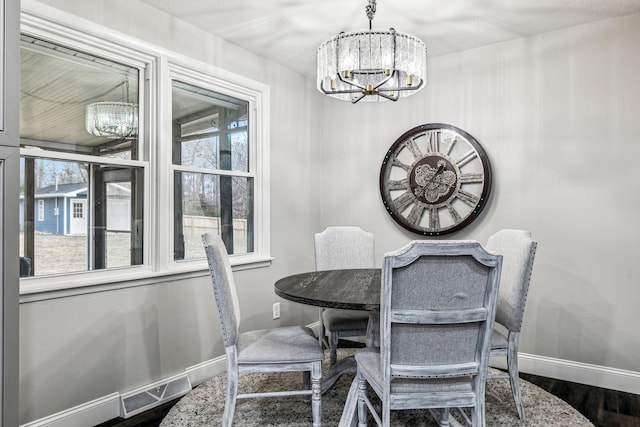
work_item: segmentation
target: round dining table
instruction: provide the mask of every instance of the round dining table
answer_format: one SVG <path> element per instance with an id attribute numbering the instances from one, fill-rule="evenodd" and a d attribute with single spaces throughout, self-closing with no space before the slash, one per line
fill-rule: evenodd
<path id="1" fill-rule="evenodd" d="M 309 305 L 328 308 L 347 309 L 373 311 L 379 311 L 381 283 L 381 269 L 351 269 L 316 271 L 291 275 L 278 280 L 275 284 L 275 293 L 285 299 Z"/>

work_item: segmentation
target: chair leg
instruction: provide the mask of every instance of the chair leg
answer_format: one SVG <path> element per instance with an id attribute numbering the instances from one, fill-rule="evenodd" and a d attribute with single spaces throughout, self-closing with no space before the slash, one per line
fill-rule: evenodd
<path id="1" fill-rule="evenodd" d="M 231 427 L 235 410 L 238 388 L 238 367 L 235 358 L 235 353 L 231 354 L 227 351 L 227 390 L 222 425 L 224 427 Z"/>
<path id="2" fill-rule="evenodd" d="M 365 397 L 367 390 L 366 379 L 358 372 L 357 376 L 358 382 L 358 427 L 367 427 L 367 407 L 365 401 Z"/>
<path id="3" fill-rule="evenodd" d="M 313 427 L 321 427 L 322 410 L 321 397 L 321 387 L 320 383 L 322 372 L 321 362 L 317 362 L 312 365 L 311 373 L 312 407 Z"/>
<path id="4" fill-rule="evenodd" d="M 486 401 L 485 392 L 486 382 L 484 387 L 481 389 L 479 401 L 475 404 L 477 405 L 472 409 L 472 412 L 475 417 L 472 422 L 473 426 L 485 427 L 486 423 Z"/>
<path id="5" fill-rule="evenodd" d="M 339 340 L 339 334 L 335 332 L 331 331 L 330 334 L 329 344 L 330 348 L 330 366 L 333 366 L 337 361 L 337 348 Z"/>
<path id="6" fill-rule="evenodd" d="M 303 389 L 306 390 L 311 390 L 311 375 L 310 371 L 304 371 L 303 374 Z M 305 395 L 304 394 L 303 399 L 305 403 L 309 403 L 311 401 L 311 397 L 309 395 Z"/>
<path id="7" fill-rule="evenodd" d="M 508 345 L 507 362 L 511 389 L 515 404 L 519 417 L 523 421 L 525 421 L 525 414 L 520 392 L 518 362 L 518 353 L 517 348 L 519 336 L 519 333 L 510 331 L 508 339 Z"/>
<path id="8" fill-rule="evenodd" d="M 442 408 L 441 411 L 439 423 L 439 427 L 449 427 L 450 425 L 449 418 L 450 412 L 449 408 Z"/>
<path id="9" fill-rule="evenodd" d="M 471 426 L 474 427 L 485 427 L 480 423 L 479 416 L 479 411 L 477 405 L 475 406 L 470 408 L 471 416 Z"/>

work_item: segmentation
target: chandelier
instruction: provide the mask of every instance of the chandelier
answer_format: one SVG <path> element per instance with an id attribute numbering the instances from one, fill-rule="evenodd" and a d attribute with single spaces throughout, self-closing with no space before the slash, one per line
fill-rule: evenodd
<path id="1" fill-rule="evenodd" d="M 125 98 L 127 102 L 98 102 L 87 105 L 85 117 L 85 126 L 87 131 L 96 136 L 112 138 L 132 138 L 136 136 L 138 132 L 138 105 L 129 102 L 128 81 L 125 81 L 116 87 L 125 86 Z"/>
<path id="2" fill-rule="evenodd" d="M 355 104 L 361 100 L 372 101 L 383 99 L 396 101 L 401 97 L 412 95 L 423 87 L 426 81 L 426 46 L 421 40 L 410 34 L 398 32 L 392 28 L 387 31 L 372 30 L 372 22 L 376 9 L 376 0 L 370 0 L 365 8 L 369 23 L 369 30 L 341 33 L 327 40 L 318 47 L 317 54 L 317 87 L 320 92 L 339 99 L 348 100 Z"/>

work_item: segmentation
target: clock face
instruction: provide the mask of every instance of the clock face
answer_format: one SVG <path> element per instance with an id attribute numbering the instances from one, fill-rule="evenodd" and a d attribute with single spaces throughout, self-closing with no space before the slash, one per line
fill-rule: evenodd
<path id="1" fill-rule="evenodd" d="M 482 146 L 470 135 L 464 131 L 453 126 L 444 124 L 426 124 L 414 128 L 406 132 L 390 147 L 383 161 L 380 173 L 380 189 L 383 202 L 388 212 L 397 223 L 408 230 L 422 235 L 433 236 L 452 233 L 461 229 L 472 222 L 480 213 L 487 202 L 491 187 L 491 170 L 489 160 Z"/>

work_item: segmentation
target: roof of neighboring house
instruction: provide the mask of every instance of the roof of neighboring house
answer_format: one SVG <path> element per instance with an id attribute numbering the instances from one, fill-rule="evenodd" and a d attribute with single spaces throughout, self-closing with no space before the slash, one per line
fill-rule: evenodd
<path id="1" fill-rule="evenodd" d="M 55 184 L 44 187 L 38 188 L 35 191 L 35 197 L 38 198 L 69 197 L 77 196 L 81 195 L 86 196 L 87 192 L 87 183 L 71 183 L 69 184 Z M 23 194 L 19 195 L 22 199 Z"/>
<path id="2" fill-rule="evenodd" d="M 67 197 L 83 196 L 87 196 L 87 183 L 71 183 L 67 184 L 61 184 L 55 185 L 55 184 L 39 188 L 35 190 L 35 198 L 42 198 Z M 108 192 L 109 196 L 113 196 L 117 197 L 119 196 L 130 197 L 131 191 L 126 184 L 111 183 L 107 183 Z M 24 195 L 21 192 L 20 196 L 22 199 Z"/>

